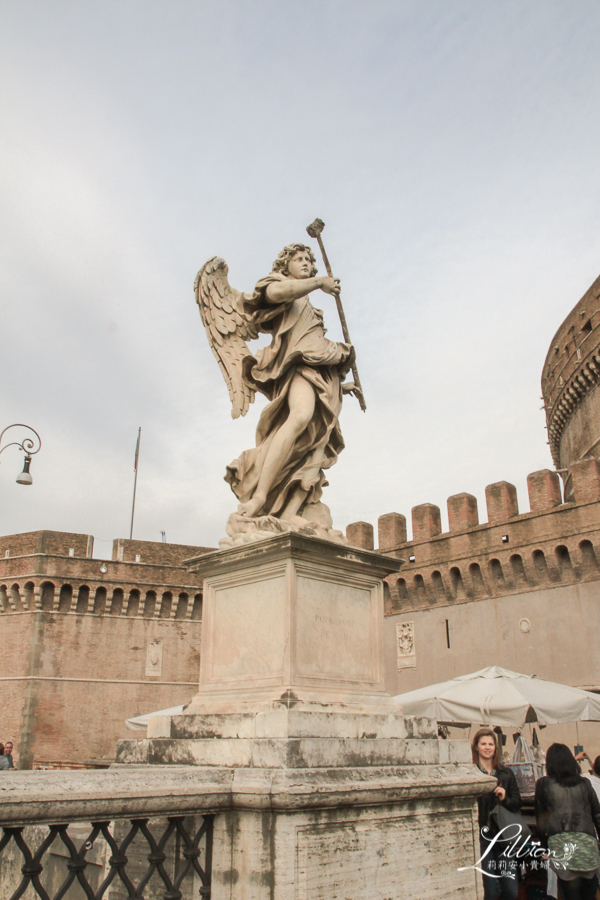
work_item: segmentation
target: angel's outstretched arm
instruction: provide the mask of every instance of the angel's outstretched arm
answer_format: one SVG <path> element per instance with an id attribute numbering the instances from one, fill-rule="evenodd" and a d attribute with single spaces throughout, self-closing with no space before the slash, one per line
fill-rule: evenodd
<path id="1" fill-rule="evenodd" d="M 304 279 L 287 279 L 280 281 L 271 282 L 266 289 L 266 295 L 269 300 L 274 303 L 279 303 L 294 300 L 318 289 L 332 295 L 339 295 L 341 289 L 339 279 L 335 279 L 328 276 L 317 276 Z"/>

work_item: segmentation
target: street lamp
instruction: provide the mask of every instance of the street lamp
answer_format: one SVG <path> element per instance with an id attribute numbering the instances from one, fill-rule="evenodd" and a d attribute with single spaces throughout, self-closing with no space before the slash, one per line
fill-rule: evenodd
<path id="1" fill-rule="evenodd" d="M 31 458 L 41 449 L 41 439 L 36 431 L 28 425 L 20 424 L 14 424 L 5 428 L 0 434 L 0 454 L 10 446 L 18 446 L 25 454 L 23 470 L 16 478 L 17 484 L 31 485 L 33 480 L 30 471 Z M 12 428 L 24 428 L 33 433 L 37 439 L 37 449 L 33 449 L 36 447 L 36 441 L 30 437 L 24 437 L 21 442 L 15 441 L 7 444 L 1 448 L 2 441 L 5 433 Z"/>

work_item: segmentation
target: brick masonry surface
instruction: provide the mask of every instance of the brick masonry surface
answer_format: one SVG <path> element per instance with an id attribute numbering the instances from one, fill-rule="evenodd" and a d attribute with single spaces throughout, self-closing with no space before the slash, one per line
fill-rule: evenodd
<path id="1" fill-rule="evenodd" d="M 94 560 L 92 536 L 44 531 L 0 537 L 0 631 L 4 653 L 0 657 L 0 678 L 4 699 L 0 722 L 0 740 L 14 740 L 18 765 L 25 768 L 43 764 L 82 765 L 88 760 L 114 757 L 117 738 L 131 736 L 124 723 L 127 718 L 189 701 L 198 682 L 202 607 L 201 579 L 182 567 L 183 560 L 213 549 L 140 541 L 115 540 L 112 560 Z"/>

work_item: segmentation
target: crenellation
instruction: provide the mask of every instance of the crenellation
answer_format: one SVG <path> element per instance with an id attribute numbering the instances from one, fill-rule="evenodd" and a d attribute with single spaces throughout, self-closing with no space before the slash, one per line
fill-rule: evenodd
<path id="1" fill-rule="evenodd" d="M 374 550 L 374 530 L 372 525 L 367 522 L 360 521 L 348 525 L 346 531 L 346 536 L 350 545 L 358 548 L 370 550 Z"/>
<path id="2" fill-rule="evenodd" d="M 594 502 L 600 500 L 600 463 L 595 457 L 591 457 L 577 461 L 572 463 L 570 468 L 573 484 L 573 489 L 576 503 L 585 503 Z"/>
<path id="3" fill-rule="evenodd" d="M 447 503 L 449 526 L 451 532 L 464 530 L 479 525 L 477 498 L 467 492 L 454 495 L 448 498 Z"/>
<path id="4" fill-rule="evenodd" d="M 450 531 L 436 534 L 438 508 L 428 503 L 416 508 L 416 532 L 412 540 L 378 550 L 406 559 L 399 574 L 389 579 L 389 599 L 385 609 L 387 615 L 406 609 L 422 609 L 445 603 L 451 604 L 600 579 L 600 570 L 597 559 L 600 552 L 600 504 L 594 498 L 600 484 L 600 463 L 589 459 L 581 468 L 581 477 L 575 473 L 580 495 L 587 498 L 578 503 L 562 503 L 557 475 L 550 470 L 535 471 L 528 478 L 532 512 L 510 515 L 517 508 L 516 491 L 513 485 L 503 481 L 490 486 L 486 492 L 489 510 L 496 520 L 474 525 L 477 501 L 469 494 L 454 495 L 448 499 Z"/>
<path id="5" fill-rule="evenodd" d="M 536 512 L 554 508 L 562 504 L 562 497 L 559 477 L 557 473 L 548 469 L 544 469 L 539 471 L 532 473 L 527 476 L 527 483 L 530 508 L 532 512 Z"/>
<path id="6" fill-rule="evenodd" d="M 59 615 L 132 616 L 174 619 L 176 612 L 175 596 L 188 598 L 190 591 L 201 589 L 201 584 L 186 569 L 172 565 L 175 559 L 182 559 L 197 551 L 206 552 L 208 548 L 196 548 L 185 545 L 174 545 L 174 553 L 165 555 L 163 544 L 148 542 L 132 542 L 146 545 L 146 563 L 136 564 L 124 559 L 102 561 L 89 558 L 80 552 L 93 546 L 93 538 L 89 536 L 43 532 L 35 532 L 22 535 L 8 535 L 3 538 L 4 544 L 13 547 L 16 553 L 0 558 L 0 614 L 44 611 Z M 69 557 L 63 550 L 74 543 L 79 555 Z M 134 613 L 128 610 L 132 596 L 138 611 Z M 192 609 L 187 616 L 188 599 L 181 617 L 192 618 Z M 140 588 L 132 586 L 132 581 L 140 586 L 145 599 L 140 604 Z M 153 547 L 158 547 L 158 553 L 153 553 Z M 136 546 L 126 549 L 132 553 Z M 179 569 L 174 579 L 174 568 Z"/>
<path id="7" fill-rule="evenodd" d="M 411 512 L 412 518 L 413 541 L 423 540 L 428 538 L 432 538 L 441 533 L 441 515 L 439 506 L 429 503 L 425 503 L 413 508 Z"/>
<path id="8" fill-rule="evenodd" d="M 486 504 L 489 523 L 494 524 L 500 522 L 505 522 L 519 514 L 516 487 L 507 481 L 502 481 L 488 485 L 485 489 Z"/>
<path id="9" fill-rule="evenodd" d="M 378 540 L 379 550 L 383 552 L 395 550 L 398 545 L 406 542 L 407 538 L 407 526 L 406 517 L 396 512 L 392 512 L 379 517 L 378 520 Z"/>

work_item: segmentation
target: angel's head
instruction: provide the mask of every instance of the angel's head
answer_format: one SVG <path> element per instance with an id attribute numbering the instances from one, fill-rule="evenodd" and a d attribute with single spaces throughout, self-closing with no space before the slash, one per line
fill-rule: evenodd
<path id="1" fill-rule="evenodd" d="M 272 269 L 273 272 L 280 272 L 285 276 L 291 275 L 296 278 L 307 278 L 312 277 L 316 274 L 317 270 L 315 257 L 310 247 L 300 243 L 295 243 L 285 246 L 273 264 Z M 289 266 L 293 259 L 294 263 L 292 267 L 294 270 L 291 274 Z"/>

